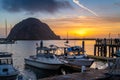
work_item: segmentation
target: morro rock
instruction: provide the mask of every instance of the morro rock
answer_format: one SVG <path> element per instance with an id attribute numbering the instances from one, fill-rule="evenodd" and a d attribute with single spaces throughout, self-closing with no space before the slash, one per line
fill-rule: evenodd
<path id="1" fill-rule="evenodd" d="M 7 39 L 12 40 L 53 40 L 60 39 L 60 37 L 55 34 L 50 28 L 48 25 L 35 18 L 30 18 L 26 19 L 20 22 L 14 26 L 10 32 L 10 33 L 7 38 Z"/>

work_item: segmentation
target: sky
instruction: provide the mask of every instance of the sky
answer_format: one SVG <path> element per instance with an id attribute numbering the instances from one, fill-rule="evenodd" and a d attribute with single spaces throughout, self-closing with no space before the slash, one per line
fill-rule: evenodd
<path id="1" fill-rule="evenodd" d="M 54 32 L 56 34 L 61 36 L 61 38 L 66 38 L 68 32 L 69 39 L 70 38 L 110 38 L 108 37 L 116 38 L 120 37 L 120 0 L 0 0 L 0 37 L 5 37 L 5 21 L 7 21 L 8 31 L 8 35 L 10 30 L 15 24 L 16 24 L 23 20 L 24 19 L 31 17 L 37 18 L 41 21 L 48 24 L 50 27 Z"/>

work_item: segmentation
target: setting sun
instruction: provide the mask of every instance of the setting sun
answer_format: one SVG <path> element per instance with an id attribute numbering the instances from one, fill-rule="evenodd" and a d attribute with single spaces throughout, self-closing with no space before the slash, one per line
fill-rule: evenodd
<path id="1" fill-rule="evenodd" d="M 78 38 L 87 36 L 87 29 L 81 29 L 79 30 L 73 30 L 69 32 L 71 34 L 69 35 L 73 35 L 70 37 L 74 36 L 75 37 L 80 37 Z"/>
<path id="2" fill-rule="evenodd" d="M 76 34 L 80 35 L 81 36 L 85 36 L 87 32 L 84 30 L 79 30 L 75 32 L 77 33 Z"/>

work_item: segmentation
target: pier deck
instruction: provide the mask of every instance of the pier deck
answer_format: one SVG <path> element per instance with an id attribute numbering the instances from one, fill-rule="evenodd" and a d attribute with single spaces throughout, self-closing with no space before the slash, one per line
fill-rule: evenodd
<path id="1" fill-rule="evenodd" d="M 116 58 L 104 57 L 100 56 L 88 55 L 88 57 L 94 59 L 102 61 L 111 61 L 116 60 Z"/>
<path id="2" fill-rule="evenodd" d="M 108 71 L 107 70 L 103 70 L 89 69 L 91 70 L 81 73 L 76 73 L 64 75 L 56 76 L 42 79 L 38 79 L 41 80 L 104 80 L 109 77 L 104 76 L 106 75 L 104 74 Z"/>

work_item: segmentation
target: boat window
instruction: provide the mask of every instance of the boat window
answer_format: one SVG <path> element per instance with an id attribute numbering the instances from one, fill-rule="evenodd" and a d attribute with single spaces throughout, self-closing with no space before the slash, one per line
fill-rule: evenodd
<path id="1" fill-rule="evenodd" d="M 9 69 L 5 68 L 1 71 L 6 72 L 8 72 L 8 70 Z"/>
<path id="2" fill-rule="evenodd" d="M 12 64 L 12 59 L 8 59 L 8 64 Z"/>
<path id="3" fill-rule="evenodd" d="M 12 64 L 12 59 L 1 59 L 0 62 L 0 64 Z"/>
<path id="4" fill-rule="evenodd" d="M 49 52 L 47 50 L 43 52 L 47 54 Z"/>
<path id="5" fill-rule="evenodd" d="M 2 59 L 1 62 L 1 64 L 7 64 L 7 60 L 6 59 Z"/>
<path id="6" fill-rule="evenodd" d="M 44 50 L 39 50 L 37 53 L 39 54 L 40 53 L 44 53 Z"/>
<path id="7" fill-rule="evenodd" d="M 75 52 L 77 51 L 73 52 L 69 52 L 66 54 L 73 55 L 83 55 L 85 53 L 81 52 Z"/>

